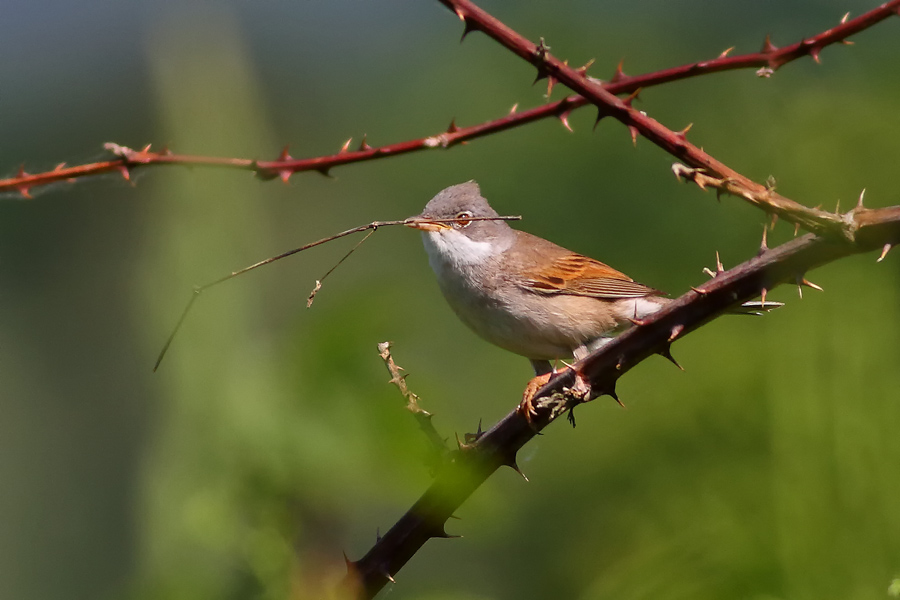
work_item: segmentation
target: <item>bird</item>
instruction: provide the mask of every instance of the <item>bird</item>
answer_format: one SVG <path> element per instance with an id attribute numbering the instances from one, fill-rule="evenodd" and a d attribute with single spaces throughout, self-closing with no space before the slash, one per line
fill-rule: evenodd
<path id="1" fill-rule="evenodd" d="M 618 334 L 663 308 L 671 300 L 661 291 L 638 282 L 600 261 L 569 250 L 550 241 L 510 226 L 489 204 L 475 181 L 468 181 L 442 190 L 429 201 L 421 213 L 404 221 L 407 226 L 420 230 L 429 262 L 444 297 L 459 319 L 480 337 L 499 347 L 529 359 L 536 375 L 526 387 L 520 410 L 529 421 L 535 413 L 531 403 L 534 393 L 556 373 L 555 363 L 571 358 L 579 361 L 614 338 Z M 760 303 L 750 303 L 747 310 L 760 310 Z"/>

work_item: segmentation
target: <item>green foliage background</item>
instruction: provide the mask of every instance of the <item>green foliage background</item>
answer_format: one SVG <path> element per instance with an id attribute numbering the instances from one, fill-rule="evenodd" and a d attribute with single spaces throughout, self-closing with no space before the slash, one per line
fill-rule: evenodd
<path id="1" fill-rule="evenodd" d="M 353 242 L 335 242 L 204 293 L 159 374 L 149 368 L 192 287 L 278 252 L 359 224 L 414 215 L 434 193 L 451 184 L 475 178 L 498 211 L 524 215 L 521 227 L 608 262 L 644 282 L 676 294 L 701 282 L 718 249 L 728 267 L 756 253 L 764 218 L 757 210 L 674 181 L 670 157 L 610 121 L 591 131 L 593 110 L 573 114 L 574 135 L 550 120 L 459 147 L 334 170 L 335 179 L 304 173 L 285 186 L 238 172 L 160 168 L 136 172 L 135 187 L 113 175 L 0 202 L 0 598 L 304 598 L 322 596 L 343 573 L 342 551 L 359 558 L 428 486 L 423 440 L 388 380 L 374 345 L 388 339 L 439 430 L 449 437 L 494 422 L 512 408 L 529 374 L 528 362 L 483 343 L 458 323 L 441 299 L 415 233 L 382 229 L 327 281 L 311 311 L 303 307 L 311 286 Z M 674 346 L 685 373 L 651 359 L 619 383 L 627 411 L 604 399 L 580 409 L 575 431 L 560 422 L 524 449 L 520 462 L 531 483 L 506 470 L 491 478 L 448 526 L 463 539 L 431 541 L 406 567 L 385 597 L 412 599 L 614 598 L 883 599 L 900 572 L 900 257 L 859 256 L 809 274 L 827 293 L 780 288 L 770 295 L 788 305 L 763 319 L 722 318 Z M 545 101 L 530 68 L 479 34 L 459 45 L 460 23 L 437 2 L 28 2 L 12 0 L 0 24 L 0 168 L 7 174 L 99 159 L 104 141 L 225 156 L 272 157 L 288 142 L 295 157 L 332 153 L 349 137 L 377 145 L 434 134 L 450 123 L 472 124 Z M 825 49 L 820 67 L 808 59 L 787 66 L 768 81 L 737 71 L 645 90 L 640 107 L 674 129 L 693 123 L 692 140 L 757 181 L 774 174 L 783 193 L 805 204 L 849 207 L 864 187 L 870 207 L 898 204 L 900 22 L 895 18 L 855 38 L 856 46 Z M 864 1 L 483 3 L 486 8 L 575 65 L 596 57 L 595 76 L 609 76 L 620 58 L 630 74 L 757 48 L 767 32 L 779 46 L 812 35 L 875 6 Z M 781 224 L 769 244 L 790 239 L 791 227 Z"/>

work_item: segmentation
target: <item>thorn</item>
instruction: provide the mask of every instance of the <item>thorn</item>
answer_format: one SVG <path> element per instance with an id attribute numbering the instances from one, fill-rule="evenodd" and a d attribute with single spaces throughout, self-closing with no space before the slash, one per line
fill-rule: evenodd
<path id="1" fill-rule="evenodd" d="M 730 47 L 723 51 L 718 57 L 719 59 L 723 59 L 727 57 L 734 49 L 734 47 Z"/>
<path id="2" fill-rule="evenodd" d="M 389 572 L 383 570 L 382 574 L 385 578 L 389 580 L 391 583 L 396 584 L 396 582 Z"/>
<path id="3" fill-rule="evenodd" d="M 25 198 L 27 199 L 31 199 L 33 198 L 29 190 L 30 190 L 30 186 L 26 186 L 22 185 L 17 187 L 18 192 Z"/>
<path id="4" fill-rule="evenodd" d="M 376 528 L 376 544 L 378 541 L 379 543 L 382 538 L 382 537 L 380 534 L 380 528 Z"/>
<path id="5" fill-rule="evenodd" d="M 794 226 L 793 236 L 796 237 L 799 231 L 800 225 L 799 223 L 795 223 Z"/>
<path id="6" fill-rule="evenodd" d="M 625 409 L 626 407 L 622 402 L 617 395 L 615 387 L 615 383 L 613 383 L 613 386 L 608 390 L 603 391 L 600 395 L 608 395 L 612 397 L 621 408 Z"/>
<path id="7" fill-rule="evenodd" d="M 372 149 L 372 148 L 367 142 L 367 136 L 364 134 L 359 147 L 358 146 L 358 151 L 367 151 Z"/>
<path id="8" fill-rule="evenodd" d="M 543 67 L 539 66 L 537 69 L 537 73 L 535 78 L 531 85 L 533 85 L 545 78 L 547 78 L 549 74 Z"/>
<path id="9" fill-rule="evenodd" d="M 686 135 L 688 131 L 692 128 L 693 124 L 694 123 L 689 123 L 683 130 L 676 132 L 676 136 L 682 139 L 682 140 L 686 140 Z"/>
<path id="10" fill-rule="evenodd" d="M 625 98 L 624 97 L 623 101 L 627 106 L 631 107 L 634 101 L 639 99 L 639 96 L 642 91 L 642 88 L 638 88 L 635 90 Z"/>
<path id="11" fill-rule="evenodd" d="M 124 180 L 131 182 L 130 172 L 130 169 L 126 166 L 123 165 L 118 167 L 118 169 Z"/>
<path id="12" fill-rule="evenodd" d="M 761 243 L 757 256 L 761 256 L 764 253 L 769 249 L 767 245 L 767 235 L 768 227 L 764 225 Z"/>
<path id="13" fill-rule="evenodd" d="M 598 108 L 597 116 L 593 127 L 593 131 L 596 131 L 597 126 L 604 117 L 607 116 L 605 112 L 602 109 Z"/>
<path id="14" fill-rule="evenodd" d="M 684 328 L 684 324 L 679 324 L 672 327 L 670 335 L 667 342 L 672 342 L 683 332 Z"/>
<path id="15" fill-rule="evenodd" d="M 570 111 L 562 112 L 558 117 L 564 127 L 571 132 L 574 132 L 570 124 L 568 119 Z"/>
<path id="16" fill-rule="evenodd" d="M 457 7 L 454 10 L 455 13 L 461 21 L 465 22 L 466 18 L 464 13 L 461 8 Z"/>
<path id="17" fill-rule="evenodd" d="M 459 535 L 452 535 L 448 534 L 443 526 L 440 526 L 436 533 L 432 533 L 429 537 L 438 538 L 449 539 L 453 539 L 463 537 Z"/>
<path id="18" fill-rule="evenodd" d="M 618 63 L 614 74 L 610 80 L 610 83 L 616 83 L 623 79 L 627 77 L 623 70 L 623 60 Z"/>
<path id="19" fill-rule="evenodd" d="M 478 30 L 477 26 L 474 22 L 467 20 L 462 16 L 459 17 L 464 23 L 464 30 L 462 34 L 460 39 L 460 43 L 464 42 L 467 36 L 471 33 Z M 459 11 L 457 14 L 460 15 Z"/>
<path id="20" fill-rule="evenodd" d="M 684 371 L 684 369 L 676 360 L 671 353 L 671 344 L 665 346 L 664 349 L 658 352 L 659 355 L 665 358 L 675 365 L 676 367 L 682 371 Z"/>
<path id="21" fill-rule="evenodd" d="M 761 53 L 765 54 L 774 52 L 778 50 L 778 47 L 773 44 L 771 40 L 770 35 L 767 34 L 762 47 Z"/>
<path id="22" fill-rule="evenodd" d="M 840 41 L 840 43 L 844 45 L 851 46 L 855 44 L 856 43 L 850 40 L 845 39 Z"/>
<path id="23" fill-rule="evenodd" d="M 624 365 L 625 359 L 624 355 L 620 355 L 618 358 L 616 365 L 616 370 L 620 370 L 622 369 Z"/>
<path id="24" fill-rule="evenodd" d="M 628 127 L 634 147 L 636 147 L 637 138 L 639 133 L 638 129 L 634 126 L 630 125 Z"/>
<path id="25" fill-rule="evenodd" d="M 332 177 L 329 172 L 330 171 L 330 167 L 322 167 L 317 169 L 316 169 L 320 174 L 328 178 L 332 178 Z"/>
<path id="26" fill-rule="evenodd" d="M 724 268 L 722 264 L 720 258 L 719 253 L 720 252 L 716 251 L 716 270 L 717 274 L 723 273 L 725 269 Z"/>
<path id="27" fill-rule="evenodd" d="M 836 205 L 835 213 L 836 215 L 840 215 L 840 199 L 838 199 Z"/>
<path id="28" fill-rule="evenodd" d="M 147 153 L 150 151 L 152 144 L 148 144 L 142 148 L 141 153 Z"/>
<path id="29" fill-rule="evenodd" d="M 522 472 L 517 463 L 514 455 L 513 457 L 503 464 L 508 467 L 512 469 L 522 477 L 526 482 L 530 481 L 526 475 Z"/>
<path id="30" fill-rule="evenodd" d="M 518 103 L 515 103 L 512 107 L 510 111 L 509 110 L 509 115 L 511 115 L 516 114 L 518 106 Z"/>
<path id="31" fill-rule="evenodd" d="M 695 292 L 701 295 L 705 295 L 709 293 L 708 290 L 702 289 L 704 288 L 699 288 L 691 286 L 691 289 Z M 710 271 L 707 268 L 706 271 Z"/>
<path id="32" fill-rule="evenodd" d="M 451 134 L 457 132 L 459 129 L 455 122 L 455 119 L 452 119 L 450 124 L 447 129 L 446 132 Z"/>
<path id="33" fill-rule="evenodd" d="M 557 81 L 555 77 L 547 77 L 548 82 L 547 89 L 545 97 L 549 99 L 552 93 L 552 90 Z M 568 63 L 564 60 L 564 64 Z"/>
<path id="34" fill-rule="evenodd" d="M 864 208 L 863 204 L 864 202 L 864 198 L 866 190 L 867 189 L 863 188 L 859 196 L 858 201 L 856 207 L 857 210 L 862 209 Z"/>
<path id="35" fill-rule="evenodd" d="M 774 228 L 777 222 L 779 217 L 776 213 L 772 213 L 771 218 L 769 225 L 769 229 L 774 232 Z"/>
<path id="36" fill-rule="evenodd" d="M 55 172 L 62 170 L 65 167 L 66 163 L 64 162 L 60 162 L 62 163 L 57 164 L 55 168 L 52 170 Z"/>
<path id="37" fill-rule="evenodd" d="M 805 278 L 800 278 L 799 283 L 800 285 L 804 285 L 813 289 L 820 291 L 824 291 L 822 287 L 809 281 Z"/>
<path id="38" fill-rule="evenodd" d="M 798 295 L 801 300 L 803 299 L 802 285 L 801 284 L 799 280 L 797 282 Z"/>
<path id="39" fill-rule="evenodd" d="M 173 154 L 168 145 L 165 145 L 159 154 L 166 156 L 169 156 Z"/>
<path id="40" fill-rule="evenodd" d="M 761 302 L 762 306 L 765 306 L 765 304 L 767 293 L 767 289 L 762 287 L 761 292 Z"/>
<path id="41" fill-rule="evenodd" d="M 285 145 L 281 151 L 278 157 L 277 161 L 281 162 L 285 162 L 293 159 L 289 153 L 289 146 Z"/>
<path id="42" fill-rule="evenodd" d="M 594 64 L 595 60 L 595 59 L 592 58 L 580 68 L 576 69 L 576 72 L 583 76 L 584 76 L 589 68 Z"/>
<path id="43" fill-rule="evenodd" d="M 883 260 L 886 256 L 893 246 L 894 245 L 890 243 L 886 243 L 888 244 L 885 244 L 879 257 L 876 262 L 882 262 Z"/>
<path id="44" fill-rule="evenodd" d="M 821 61 L 819 55 L 821 49 L 820 48 L 812 47 L 809 52 L 809 54 L 812 58 L 817 64 L 821 64 Z"/>
<path id="45" fill-rule="evenodd" d="M 841 18 L 840 23 L 841 25 L 845 24 L 849 18 L 850 14 L 850 12 L 848 12 Z"/>
<path id="46" fill-rule="evenodd" d="M 351 137 L 343 144 L 339 152 L 339 154 L 345 153 L 347 152 L 352 141 L 352 137 Z"/>
<path id="47" fill-rule="evenodd" d="M 345 551 L 342 551 L 343 556 L 345 561 L 345 564 L 349 572 L 350 571 L 355 569 L 355 562 L 350 560 Z"/>

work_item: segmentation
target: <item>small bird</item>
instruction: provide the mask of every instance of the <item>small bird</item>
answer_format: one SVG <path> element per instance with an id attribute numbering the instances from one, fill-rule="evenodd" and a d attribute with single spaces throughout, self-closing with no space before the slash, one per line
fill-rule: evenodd
<path id="1" fill-rule="evenodd" d="M 406 225 L 422 231 L 425 249 L 443 295 L 458 317 L 479 336 L 500 347 L 530 359 L 536 376 L 527 386 L 520 410 L 529 420 L 533 414 L 531 400 L 535 392 L 556 372 L 551 362 L 571 358 L 580 360 L 638 321 L 661 309 L 670 300 L 660 291 L 637 282 L 602 262 L 568 250 L 540 237 L 512 228 L 503 220 L 468 220 L 500 216 L 482 196 L 477 182 L 470 181 L 446 188 L 429 201 L 420 215 L 407 219 Z M 759 310 L 761 306 L 756 302 L 747 309 Z M 436 222 L 442 219 L 457 219 L 453 222 Z"/>

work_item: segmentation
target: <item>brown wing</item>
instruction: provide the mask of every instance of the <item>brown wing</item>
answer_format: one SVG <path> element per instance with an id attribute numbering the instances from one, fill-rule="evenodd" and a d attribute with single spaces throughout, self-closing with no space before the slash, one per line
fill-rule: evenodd
<path id="1" fill-rule="evenodd" d="M 597 260 L 581 255 L 567 252 L 552 261 L 547 267 L 528 271 L 523 283 L 525 287 L 539 293 L 574 295 L 610 299 L 634 298 L 652 295 L 664 295 L 662 292 L 636 282 L 626 275 Z"/>

